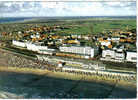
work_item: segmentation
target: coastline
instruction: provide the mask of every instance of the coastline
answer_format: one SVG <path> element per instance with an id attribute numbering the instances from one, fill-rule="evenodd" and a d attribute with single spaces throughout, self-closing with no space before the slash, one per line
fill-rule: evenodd
<path id="1" fill-rule="evenodd" d="M 130 86 L 133 86 L 135 89 L 136 87 L 136 82 L 130 82 L 122 80 L 118 80 L 109 78 L 104 78 L 97 76 L 92 76 L 82 75 L 78 75 L 70 73 L 62 72 L 55 72 L 49 71 L 45 69 L 45 70 L 38 69 L 24 68 L 10 67 L 6 67 L 0 66 L 0 72 L 11 72 L 25 74 L 33 74 L 38 75 L 42 75 L 46 76 L 45 75 L 49 77 L 59 78 L 73 80 L 80 80 L 92 82 L 99 82 L 97 83 L 102 82 L 100 83 L 114 84 L 116 83 L 124 87 L 132 85 Z"/>
<path id="2" fill-rule="evenodd" d="M 60 72 L 53 72 L 46 70 L 35 69 L 23 68 L 5 67 L 1 67 L 0 65 L 0 80 L 1 84 L 0 85 L 0 89 L 4 92 L 6 92 L 6 95 L 10 93 L 17 95 L 19 95 L 16 97 L 7 97 L 10 98 L 17 98 L 21 96 L 21 98 L 70 98 L 70 96 L 77 95 L 79 96 L 76 98 L 136 98 L 136 82 L 118 81 L 111 79 L 104 79 L 97 77 L 94 76 L 80 75 L 70 73 Z M 69 97 L 66 96 L 68 95 Z M 62 97 L 61 95 L 62 93 Z"/>

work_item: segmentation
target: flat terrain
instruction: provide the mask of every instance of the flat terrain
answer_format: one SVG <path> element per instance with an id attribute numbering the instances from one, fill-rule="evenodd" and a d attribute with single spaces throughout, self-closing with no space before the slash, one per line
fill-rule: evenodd
<path id="1" fill-rule="evenodd" d="M 104 17 L 94 18 L 79 18 L 75 17 L 77 18 L 35 18 L 31 20 L 31 17 L 30 20 L 19 21 L 12 23 L 1 23 L 1 27 L 0 32 L 5 31 L 9 32 L 13 31 L 14 32 L 18 30 L 23 30 L 27 29 L 29 24 L 31 25 L 35 25 L 37 24 L 39 26 L 44 26 L 42 25 L 49 26 L 58 25 L 64 27 L 68 27 L 68 28 L 60 30 L 55 31 L 52 33 L 55 33 L 59 35 L 74 34 L 100 34 L 105 29 L 116 29 L 126 30 L 127 25 L 129 29 L 136 29 L 136 20 L 135 16 L 134 18 L 125 17 L 119 18 L 116 17 L 112 18 Z M 10 20 L 9 18 L 8 20 Z"/>
<path id="2" fill-rule="evenodd" d="M 31 60 L 10 54 L 0 51 L 0 98 L 136 98 L 136 81 L 132 82 L 124 81 L 119 81 L 110 79 L 100 78 L 96 76 L 77 75 L 77 74 L 58 72 L 51 72 L 51 71 L 36 69 L 43 66 L 43 65 L 35 63 Z M 62 18 L 60 19 L 47 19 L 33 20 L 21 22 L 9 23 L 1 24 L 0 31 L 1 32 L 12 32 L 16 37 L 17 33 L 15 32 L 28 28 L 27 24 L 31 25 L 35 25 L 36 24 L 41 26 L 46 25 L 51 26 L 55 25 L 64 26 L 62 27 L 67 26 L 68 28 L 62 30 L 54 31 L 54 33 L 62 35 L 71 34 L 101 34 L 101 32 L 105 29 L 117 28 L 121 28 L 122 30 L 126 30 L 127 25 L 130 29 L 135 29 L 136 27 L 136 20 L 135 18 L 131 19 L 112 19 L 102 18 L 94 19 L 96 18 L 76 19 L 72 19 L 62 20 Z M 4 38 L 2 36 L 0 39 L 3 40 L 10 40 L 13 38 L 8 36 Z M 25 50 L 24 53 L 26 52 Z"/>

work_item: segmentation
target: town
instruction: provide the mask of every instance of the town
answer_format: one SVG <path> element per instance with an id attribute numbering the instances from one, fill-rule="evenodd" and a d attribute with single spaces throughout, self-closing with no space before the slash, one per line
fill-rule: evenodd
<path id="1" fill-rule="evenodd" d="M 93 89 L 88 87 L 90 85 L 80 85 L 86 89 L 86 93 L 83 97 L 80 92 L 73 94 L 67 91 L 66 88 L 58 88 L 61 86 L 64 86 L 66 81 L 66 87 L 73 87 L 79 82 L 89 82 L 89 84 L 98 80 L 102 87 L 102 88 L 96 84 L 93 88 L 98 90 L 96 92 L 94 89 L 95 94 L 94 97 L 99 96 L 99 90 L 108 91 L 103 89 L 103 82 L 108 82 L 113 84 L 108 90 L 109 93 L 115 85 L 114 84 L 121 84 L 121 87 L 130 87 L 133 89 L 132 87 L 124 84 L 135 84 L 137 75 L 136 68 L 137 59 L 136 44 L 136 34 L 135 19 L 125 19 L 116 20 L 112 19 L 108 20 L 104 19 L 100 21 L 95 21 L 95 19 L 91 19 L 91 22 L 89 18 L 84 21 L 81 19 L 75 19 L 76 21 L 71 22 L 67 20 L 61 21 L 56 21 L 52 19 L 51 22 L 47 22 L 47 20 L 42 22 L 35 21 L 30 23 L 29 22 L 17 23 L 10 23 L 0 24 L 0 71 L 4 71 L 12 72 L 21 73 L 25 73 L 24 75 L 28 75 L 27 73 L 32 73 L 36 75 L 36 76 L 31 79 L 27 76 L 28 82 L 34 80 L 33 84 L 34 83 L 40 82 L 39 78 L 45 78 L 44 84 L 48 85 L 47 93 L 49 97 L 56 98 L 65 98 L 92 97 L 91 94 L 86 96 L 89 90 L 92 91 Z M 25 80 L 19 77 L 18 81 L 23 81 Z M 102 97 L 107 97 L 103 91 Z M 74 82 L 74 85 L 68 83 L 69 81 Z M 42 76 L 37 76 L 36 74 L 40 74 Z M 51 82 L 47 82 L 47 80 L 52 80 Z M 60 86 L 56 85 L 57 81 Z M 134 92 L 131 96 L 135 96 Z M 16 76 L 21 77 L 20 74 Z M 15 87 L 16 86 L 16 82 L 14 82 Z M 50 89 L 54 89 L 51 92 Z M 100 22 L 104 21 L 104 23 Z"/>
<path id="2" fill-rule="evenodd" d="M 49 0 L 21 1 L 16 0 L 12 1 L 2 1 L 0 3 L 0 99 L 71 99 L 137 99 L 137 27 L 136 0 L 118 0 L 106 0 L 102 2 L 98 0 L 79 0 L 75 1 L 65 0 L 57 0 L 53 1 Z"/>
<path id="3" fill-rule="evenodd" d="M 34 51 L 40 54 L 43 54 L 60 56 L 87 59 L 99 58 L 99 60 L 104 60 L 116 62 L 132 62 L 136 63 L 137 59 L 136 52 L 136 32 L 133 31 L 135 30 L 128 30 L 127 27 L 125 31 L 123 31 L 119 29 L 111 29 L 103 30 L 103 34 L 99 35 L 101 36 L 91 35 L 67 35 L 61 36 L 53 32 L 49 32 L 55 30 L 61 30 L 64 28 L 59 26 L 55 26 L 53 27 L 37 27 L 29 29 L 26 31 L 18 31 L 17 34 L 18 34 L 16 39 L 12 40 L 12 45 L 25 48 L 28 50 Z"/>

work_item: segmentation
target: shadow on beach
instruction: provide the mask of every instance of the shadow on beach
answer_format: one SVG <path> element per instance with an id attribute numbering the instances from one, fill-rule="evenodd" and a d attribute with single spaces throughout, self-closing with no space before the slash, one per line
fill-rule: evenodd
<path id="1" fill-rule="evenodd" d="M 51 77 L 46 75 L 39 75 L 24 73 L 26 74 L 21 73 L 11 72 L 1 72 L 0 70 L 0 91 L 8 92 L 9 93 L 13 93 L 17 95 L 18 96 L 22 96 L 22 98 L 136 98 L 136 87 L 130 86 L 124 87 L 117 84 L 118 83 L 109 84 L 101 82 L 91 81 L 84 81 L 80 79 L 81 80 L 74 80 Z M 11 98 L 13 97 L 8 97 Z M 2 98 L 1 96 L 0 98 Z"/>

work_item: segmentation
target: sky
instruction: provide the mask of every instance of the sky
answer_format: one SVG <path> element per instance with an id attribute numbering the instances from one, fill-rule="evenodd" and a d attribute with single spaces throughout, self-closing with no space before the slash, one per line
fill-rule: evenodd
<path id="1" fill-rule="evenodd" d="M 125 2 L 127 1 L 119 2 L 41 2 L 35 2 L 23 1 L 25 2 L 17 1 L 16 2 L 10 1 L 0 1 L 0 17 L 43 17 L 60 16 L 136 16 L 136 3 L 135 1 L 131 2 Z"/>

